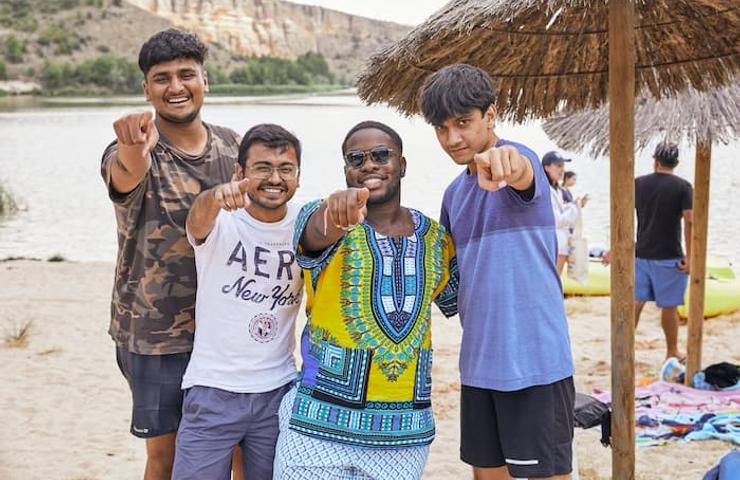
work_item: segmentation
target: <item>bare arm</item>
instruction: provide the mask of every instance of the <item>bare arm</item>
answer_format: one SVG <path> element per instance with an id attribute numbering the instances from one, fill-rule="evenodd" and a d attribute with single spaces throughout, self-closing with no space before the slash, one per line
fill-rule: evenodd
<path id="1" fill-rule="evenodd" d="M 246 192 L 250 179 L 241 180 L 222 184 L 200 193 L 196 198 L 189 212 L 186 222 L 186 227 L 191 236 L 199 243 L 203 243 L 213 229 L 220 210 L 232 211 L 249 206 L 249 199 Z"/>
<path id="2" fill-rule="evenodd" d="M 129 193 L 139 185 L 151 166 L 151 152 L 159 139 L 159 135 L 154 123 L 154 115 L 148 111 L 146 112 L 127 115 L 117 120 L 113 125 L 117 138 L 117 149 L 111 167 L 111 185 L 116 192 L 123 193 Z"/>
<path id="3" fill-rule="evenodd" d="M 332 193 L 322 204 L 318 210 L 311 215 L 301 237 L 300 245 L 306 252 L 319 252 L 324 250 L 335 243 L 345 235 L 347 229 L 364 221 L 367 212 L 366 205 L 369 194 L 369 190 L 365 188 L 351 188 Z"/>
<path id="4" fill-rule="evenodd" d="M 691 247 L 692 247 L 691 240 L 692 236 L 693 216 L 693 210 L 689 209 L 687 210 L 683 210 L 684 232 L 684 239 L 686 247 L 686 252 L 684 264 L 686 265 L 686 268 L 681 270 L 688 271 L 690 267 Z"/>

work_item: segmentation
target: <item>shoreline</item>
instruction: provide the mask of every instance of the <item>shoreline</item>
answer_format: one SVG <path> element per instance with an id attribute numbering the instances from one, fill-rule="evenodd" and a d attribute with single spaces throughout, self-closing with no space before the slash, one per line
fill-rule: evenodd
<path id="1" fill-rule="evenodd" d="M 0 373 L 9 385 L 0 399 L 0 408 L 11 413 L 0 435 L 0 479 L 56 478 L 68 480 L 139 479 L 144 465 L 144 443 L 129 434 L 130 393 L 116 365 L 114 344 L 107 334 L 114 263 L 110 262 L 55 262 L 7 259 L 0 263 L 0 329 L 4 335 L 27 322 L 32 322 L 26 348 L 0 347 Z M 459 389 L 457 359 L 461 330 L 458 319 L 445 319 L 435 310 L 433 321 L 433 339 L 435 352 L 433 402 L 438 434 L 433 444 L 423 479 L 437 480 L 470 476 L 470 469 L 459 461 Z M 574 377 L 577 391 L 584 393 L 610 388 L 609 297 L 570 297 L 566 301 L 576 373 Z M 670 444 L 637 450 L 636 479 L 698 479 L 734 445 L 714 440 Z M 713 318 L 705 321 L 703 366 L 722 361 L 740 362 L 734 339 L 740 338 L 740 311 L 732 315 Z M 659 369 L 663 359 L 663 340 L 658 310 L 649 304 L 643 313 L 636 337 L 636 377 L 638 381 Z M 577 455 L 581 479 L 598 480 L 611 478 L 611 451 L 601 446 L 597 429 L 576 430 Z M 686 327 L 680 326 L 680 341 L 685 345 Z M 306 316 L 301 313 L 296 326 L 299 333 Z"/>

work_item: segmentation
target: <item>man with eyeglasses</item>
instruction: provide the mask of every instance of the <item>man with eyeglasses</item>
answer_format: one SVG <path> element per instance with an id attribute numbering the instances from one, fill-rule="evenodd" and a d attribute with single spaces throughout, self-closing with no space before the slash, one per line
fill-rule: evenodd
<path id="1" fill-rule="evenodd" d="M 418 211 L 400 205 L 400 184 L 406 168 L 400 135 L 380 122 L 363 122 L 350 129 L 342 145 L 347 189 L 332 193 L 326 200 L 309 203 L 299 212 L 295 230 L 298 263 L 305 269 L 308 321 L 301 339 L 303 364 L 300 384 L 287 394 L 280 407 L 280 433 L 273 477 L 280 480 L 367 479 L 415 480 L 421 477 L 435 431 L 430 399 L 432 363 L 431 336 L 431 302 L 435 302 L 446 316 L 456 315 L 456 261 L 451 238 L 444 228 Z"/>
<path id="2" fill-rule="evenodd" d="M 300 143 L 296 137 L 278 125 L 260 124 L 247 131 L 240 145 L 234 180 L 203 192 L 196 199 L 186 221 L 188 239 L 195 250 L 198 287 L 196 299 L 196 328 L 193 351 L 182 382 L 185 393 L 183 415 L 177 437 L 173 479 L 229 479 L 232 451 L 238 444 L 243 450 L 243 467 L 249 479 L 266 480 L 272 479 L 274 454 L 278 431 L 277 413 L 280 402 L 296 377 L 294 358 L 294 323 L 301 303 L 303 283 L 292 242 L 297 207 L 289 203 L 299 185 Z"/>

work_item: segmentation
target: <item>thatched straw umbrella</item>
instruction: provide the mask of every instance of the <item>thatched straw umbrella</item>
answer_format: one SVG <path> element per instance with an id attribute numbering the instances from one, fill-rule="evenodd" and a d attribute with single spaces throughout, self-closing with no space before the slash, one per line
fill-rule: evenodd
<path id="1" fill-rule="evenodd" d="M 694 226 L 692 230 L 692 238 L 688 330 L 687 363 L 685 379 L 687 385 L 691 385 L 694 375 L 701 367 L 702 338 L 708 217 L 711 153 L 711 144 L 716 143 L 726 144 L 740 136 L 740 83 L 717 90 L 703 93 L 690 90 L 659 101 L 647 95 L 637 101 L 635 116 L 635 134 L 638 147 L 643 150 L 649 142 L 657 138 L 678 142 L 685 140 L 696 144 L 694 191 Z M 579 112 L 550 119 L 543 124 L 544 131 L 562 148 L 573 151 L 587 151 L 595 156 L 607 155 L 609 148 L 609 118 L 607 105 L 597 109 Z"/>
<path id="2" fill-rule="evenodd" d="M 496 106 L 501 117 L 516 120 L 548 116 L 564 109 L 571 111 L 597 107 L 610 98 L 611 237 L 613 261 L 611 271 L 613 454 L 612 470 L 614 479 L 634 479 L 635 454 L 634 405 L 634 179 L 634 95 L 645 91 L 658 98 L 692 87 L 702 91 L 728 84 L 740 69 L 740 10 L 736 0 L 515 0 L 453 0 L 396 44 L 373 56 L 358 81 L 359 95 L 369 103 L 385 102 L 407 114 L 418 113 L 418 91 L 426 75 L 452 63 L 469 63 L 483 68 L 496 78 L 499 95 Z"/>
<path id="3" fill-rule="evenodd" d="M 729 143 L 740 135 L 740 83 L 719 89 L 706 92 L 688 90 L 677 95 L 658 100 L 648 95 L 637 98 L 635 112 L 635 138 L 637 149 L 644 149 L 652 141 L 658 138 L 678 143 L 685 140 L 697 144 Z M 560 148 L 571 151 L 588 153 L 594 156 L 608 156 L 609 146 L 609 123 L 608 104 L 596 109 L 558 115 L 542 123 L 544 131 Z"/>

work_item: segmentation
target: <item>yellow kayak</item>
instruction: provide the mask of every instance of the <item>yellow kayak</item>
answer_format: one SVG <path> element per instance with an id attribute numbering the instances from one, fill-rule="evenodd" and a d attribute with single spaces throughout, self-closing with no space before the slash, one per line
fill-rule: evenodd
<path id="1" fill-rule="evenodd" d="M 707 260 L 707 269 L 705 285 L 705 318 L 733 312 L 740 309 L 740 281 L 726 258 L 709 256 Z M 610 292 L 610 268 L 601 264 L 599 259 L 591 259 L 589 266 L 589 273 L 588 280 L 582 284 L 571 279 L 564 273 L 561 277 L 564 293 L 568 295 L 599 296 L 608 296 Z M 688 316 L 688 289 L 687 289 L 684 306 L 679 307 L 678 311 L 680 316 L 684 317 Z"/>
<path id="2" fill-rule="evenodd" d="M 589 264 L 589 274 L 586 283 L 580 283 L 567 277 L 567 266 L 563 268 L 563 272 L 561 279 L 565 295 L 598 296 L 608 296 L 610 293 L 610 267 L 602 264 L 600 259 L 590 259 Z"/>

